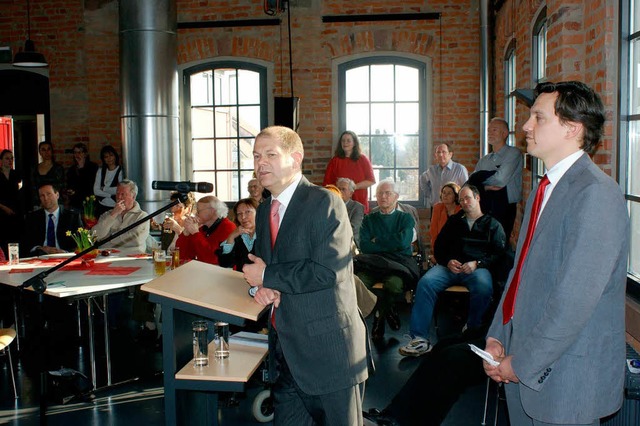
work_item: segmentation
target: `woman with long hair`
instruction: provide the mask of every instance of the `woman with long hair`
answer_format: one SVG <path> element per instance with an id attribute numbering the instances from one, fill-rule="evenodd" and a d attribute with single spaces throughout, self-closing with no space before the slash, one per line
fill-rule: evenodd
<path id="1" fill-rule="evenodd" d="M 330 184 L 335 185 L 338 178 L 343 177 L 348 178 L 354 181 L 356 185 L 352 199 L 361 203 L 365 208 L 365 214 L 369 212 L 368 193 L 367 189 L 375 183 L 375 179 L 370 161 L 364 154 L 362 154 L 358 136 L 352 131 L 347 130 L 342 133 L 336 147 L 334 155 L 327 167 L 323 182 L 323 186 Z"/>
<path id="2" fill-rule="evenodd" d="M 97 172 L 94 179 L 93 192 L 98 200 L 98 204 L 97 208 L 98 212 L 97 216 L 111 209 L 115 206 L 115 199 L 118 183 L 124 180 L 124 172 L 120 164 L 120 158 L 117 152 L 112 146 L 106 145 L 101 150 L 100 155 L 102 163 L 101 167 Z"/>
<path id="3" fill-rule="evenodd" d="M 38 146 L 38 151 L 42 160 L 37 166 L 32 169 L 31 180 L 31 200 L 32 208 L 36 209 L 40 207 L 40 201 L 38 192 L 38 188 L 45 184 L 50 184 L 57 188 L 61 193 L 64 189 L 65 179 L 65 173 L 62 165 L 55 161 L 55 158 L 52 143 L 49 141 L 41 141 Z"/>

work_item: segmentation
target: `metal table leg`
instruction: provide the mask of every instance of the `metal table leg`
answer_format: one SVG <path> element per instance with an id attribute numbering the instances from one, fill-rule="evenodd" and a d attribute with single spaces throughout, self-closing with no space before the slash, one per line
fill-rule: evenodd
<path id="1" fill-rule="evenodd" d="M 110 386 L 112 385 L 111 374 L 111 368 L 110 345 L 110 339 L 108 319 L 108 295 L 104 294 L 103 297 L 103 311 L 104 333 L 104 338 L 106 359 L 107 373 L 107 385 Z"/>
<path id="2" fill-rule="evenodd" d="M 97 386 L 95 358 L 95 344 L 94 333 L 95 333 L 93 321 L 93 309 L 92 305 L 93 297 L 89 297 L 86 301 L 87 305 L 88 328 L 90 357 L 91 371 L 91 376 L 92 380 L 93 390 L 96 390 Z"/>

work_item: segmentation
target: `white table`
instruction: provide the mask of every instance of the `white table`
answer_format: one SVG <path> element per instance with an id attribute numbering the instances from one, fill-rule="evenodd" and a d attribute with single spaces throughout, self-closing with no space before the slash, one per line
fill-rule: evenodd
<path id="1" fill-rule="evenodd" d="M 94 390 L 96 386 L 95 335 L 93 320 L 93 303 L 99 304 L 102 299 L 102 311 L 104 319 L 104 336 L 107 376 L 107 386 L 112 384 L 111 375 L 110 342 L 108 320 L 108 294 L 121 291 L 125 288 L 146 283 L 154 278 L 153 263 L 150 256 L 140 257 L 127 256 L 124 252 L 105 257 L 100 255 L 94 261 L 94 268 L 79 270 L 67 270 L 63 268 L 52 273 L 45 280 L 48 289 L 43 294 L 61 299 L 65 298 L 84 301 L 87 307 L 91 376 Z M 52 261 L 54 255 L 37 258 L 21 259 L 20 265 L 0 265 L 0 283 L 16 288 L 20 286 L 28 279 L 55 265 Z M 94 275 L 88 274 L 92 269 L 105 268 L 119 268 L 129 267 L 138 269 L 126 275 Z M 63 261 L 65 257 L 61 256 L 58 260 Z"/>

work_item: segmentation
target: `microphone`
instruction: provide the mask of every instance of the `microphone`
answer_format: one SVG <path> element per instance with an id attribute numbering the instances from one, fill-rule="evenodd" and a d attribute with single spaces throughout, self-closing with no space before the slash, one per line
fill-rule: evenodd
<path id="1" fill-rule="evenodd" d="M 206 182 L 192 182 L 188 181 L 184 182 L 176 181 L 152 181 L 152 189 L 157 190 L 165 190 L 176 191 L 182 193 L 192 192 L 209 193 L 213 191 L 213 184 Z"/>

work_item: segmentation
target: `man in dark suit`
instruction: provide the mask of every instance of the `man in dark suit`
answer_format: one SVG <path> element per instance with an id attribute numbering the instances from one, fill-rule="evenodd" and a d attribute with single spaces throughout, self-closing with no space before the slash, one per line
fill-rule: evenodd
<path id="1" fill-rule="evenodd" d="M 262 305 L 273 304 L 270 316 L 270 358 L 276 362 L 277 375 L 273 389 L 275 405 L 274 425 L 362 425 L 361 411 L 364 381 L 367 377 L 366 331 L 357 309 L 350 245 L 352 234 L 344 202 L 324 189 L 311 184 L 302 176 L 301 168 L 304 152 L 300 137 L 290 128 L 276 126 L 264 129 L 255 139 L 254 166 L 260 184 L 272 193 L 259 207 L 256 220 L 257 238 L 255 245 L 256 256 L 249 255 L 253 263 L 243 267 L 245 279 L 255 289 L 255 300 Z"/>
<path id="2" fill-rule="evenodd" d="M 590 425 L 599 423 L 599 419 L 618 410 L 622 403 L 625 360 L 625 324 L 624 317 L 626 273 L 629 244 L 629 223 L 626 205 L 618 184 L 595 165 L 589 156 L 599 144 L 605 120 L 605 111 L 599 96 L 589 87 L 580 82 L 540 83 L 536 88 L 536 99 L 529 118 L 524 125 L 528 153 L 544 161 L 547 173 L 528 200 L 516 253 L 516 262 L 487 336 L 486 350 L 501 364 L 495 368 L 484 362 L 485 371 L 493 380 L 504 382 L 511 424 L 524 425 L 555 424 Z"/>
<path id="3" fill-rule="evenodd" d="M 74 251 L 76 245 L 72 237 L 66 235 L 67 231 L 74 233 L 83 226 L 80 215 L 77 211 L 65 209 L 57 204 L 60 196 L 58 189 L 49 183 L 38 187 L 38 193 L 42 208 L 27 214 L 21 247 L 23 257 Z"/>

